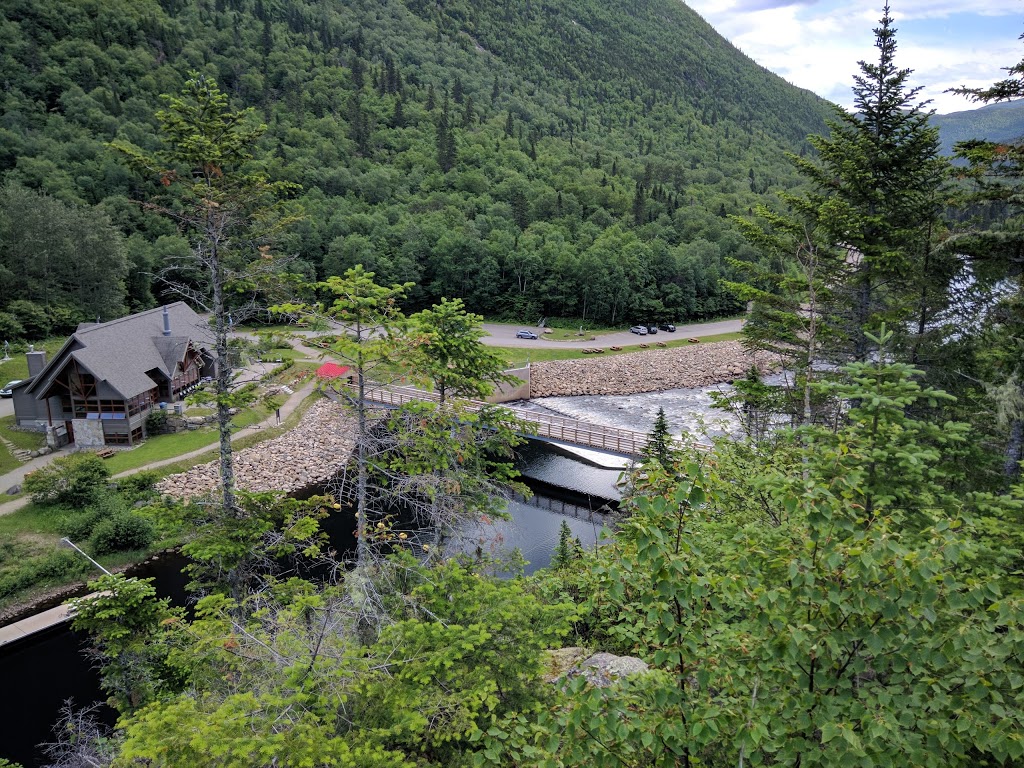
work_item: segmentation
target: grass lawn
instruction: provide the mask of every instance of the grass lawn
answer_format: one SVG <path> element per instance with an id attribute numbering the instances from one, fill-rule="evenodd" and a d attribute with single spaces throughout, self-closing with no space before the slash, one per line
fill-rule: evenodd
<path id="1" fill-rule="evenodd" d="M 582 349 L 586 348 L 601 347 L 608 350 L 604 355 L 617 355 L 648 351 L 635 346 L 628 346 L 619 351 L 609 350 L 607 345 L 592 341 L 590 344 L 570 347 L 564 349 L 493 347 L 489 348 L 497 354 L 503 356 L 512 368 L 525 366 L 528 362 L 533 363 L 554 360 L 578 359 L 592 356 L 583 354 Z M 701 337 L 701 343 L 709 343 L 742 339 L 742 333 L 727 333 Z M 661 339 L 653 339 L 647 342 L 650 350 L 663 349 L 654 345 L 656 341 L 666 341 L 666 348 L 692 346 L 684 337 L 668 341 Z"/>
<path id="2" fill-rule="evenodd" d="M 0 436 L 1 436 L 19 448 L 27 450 L 37 450 L 45 445 L 45 437 L 43 433 L 22 431 L 13 429 L 15 421 L 15 416 L 12 415 L 0 418 Z"/>
<path id="3" fill-rule="evenodd" d="M 27 360 L 24 352 L 16 352 L 12 350 L 10 360 L 0 362 L 0 384 L 17 379 L 22 380 L 28 377 L 28 371 Z M 66 337 L 47 339 L 33 344 L 36 350 L 43 350 L 47 352 L 47 360 L 51 359 L 53 354 L 66 342 Z"/>
<path id="4" fill-rule="evenodd" d="M 12 471 L 18 468 L 22 463 L 5 447 L 7 446 L 0 445 L 0 474 L 4 474 Z"/>
<path id="5" fill-rule="evenodd" d="M 621 331 L 623 329 L 615 328 L 587 329 L 585 327 L 581 335 L 578 326 L 574 328 L 550 327 L 551 333 L 537 331 L 539 335 L 546 340 L 565 341 L 582 342 L 588 339 L 592 336 L 599 335 Z"/>
<path id="6" fill-rule="evenodd" d="M 45 437 L 40 433 L 31 433 L 12 430 L 15 419 L 14 415 L 0 418 L 0 435 L 18 448 L 29 450 L 35 450 L 45 445 Z M 5 445 L 0 444 L 0 475 L 20 467 L 21 463 Z"/>
<path id="7" fill-rule="evenodd" d="M 24 508 L 0 517 L 0 589 L 4 590 L 0 598 L 0 609 L 45 595 L 49 588 L 87 581 L 99 574 L 81 555 L 64 554 L 60 567 L 53 567 L 54 558 L 67 551 L 60 544 L 61 533 L 58 529 L 67 511 L 30 504 Z M 166 543 L 158 541 L 151 549 L 113 553 L 95 558 L 108 569 L 142 561 Z M 74 542 L 89 552 L 89 542 L 84 540 Z"/>
<path id="8" fill-rule="evenodd" d="M 289 347 L 290 348 L 274 348 L 266 352 L 262 353 L 262 358 L 264 362 L 273 361 L 280 359 L 283 361 L 291 359 L 296 359 L 304 357 L 303 353 Z"/>
<path id="9" fill-rule="evenodd" d="M 268 427 L 238 440 L 233 440 L 232 444 L 235 451 L 239 451 L 257 444 L 279 436 L 295 426 L 309 407 L 318 400 L 318 396 L 313 395 L 306 398 L 299 405 L 279 426 Z M 193 457 L 169 464 L 156 470 L 162 477 L 186 471 L 197 465 L 205 463 L 216 459 L 218 454 L 216 446 L 212 446 L 209 451 L 197 457 Z M 215 432 L 212 439 L 216 440 Z"/>
<path id="10" fill-rule="evenodd" d="M 105 461 L 112 474 L 140 467 L 150 463 L 164 460 L 202 448 L 208 445 L 216 443 L 218 439 L 216 430 L 210 425 L 196 430 L 190 430 L 173 434 L 159 435 L 147 438 L 143 444 L 129 450 L 120 451 Z"/>

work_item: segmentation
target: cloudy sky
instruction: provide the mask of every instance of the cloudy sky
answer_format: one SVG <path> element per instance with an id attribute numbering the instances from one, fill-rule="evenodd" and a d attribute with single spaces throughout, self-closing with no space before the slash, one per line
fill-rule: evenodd
<path id="1" fill-rule="evenodd" d="M 881 15 L 882 1 L 843 0 L 684 0 L 724 36 L 754 60 L 793 83 L 844 106 L 851 107 L 851 86 L 860 60 L 877 61 L 873 31 Z M 971 87 L 987 86 L 1004 75 L 999 68 L 1014 65 L 1024 57 L 1024 43 L 1017 38 L 1024 32 L 1024 3 L 1020 0 L 890 0 L 897 33 L 897 66 L 914 70 L 909 83 L 924 86 L 920 97 L 932 99 L 932 106 L 939 114 L 970 109 L 976 106 L 962 97 L 943 93 L 946 88 L 963 85 Z"/>

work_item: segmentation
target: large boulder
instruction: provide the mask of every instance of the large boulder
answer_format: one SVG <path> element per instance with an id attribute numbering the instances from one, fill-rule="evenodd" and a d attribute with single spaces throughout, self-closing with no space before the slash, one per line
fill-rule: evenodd
<path id="1" fill-rule="evenodd" d="M 544 679 L 549 682 L 584 677 L 588 684 L 595 687 L 608 687 L 623 678 L 646 673 L 649 669 L 649 665 L 636 657 L 619 656 L 605 652 L 591 653 L 580 647 L 568 647 L 549 651 L 546 655 L 548 671 Z"/>

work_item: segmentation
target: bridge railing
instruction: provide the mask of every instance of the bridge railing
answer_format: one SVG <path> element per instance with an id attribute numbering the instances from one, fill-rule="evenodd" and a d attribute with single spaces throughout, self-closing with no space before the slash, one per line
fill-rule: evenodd
<path id="1" fill-rule="evenodd" d="M 514 412 L 517 417 L 534 425 L 537 437 L 574 444 L 629 456 L 641 456 L 649 440 L 649 435 L 641 432 L 593 424 L 554 414 L 505 405 L 504 407 Z M 415 401 L 426 400 L 437 402 L 439 398 L 436 394 L 410 387 L 390 386 L 366 389 L 365 395 L 367 399 L 389 406 L 396 407 Z M 490 404 L 481 401 L 463 400 L 470 410 L 478 411 Z"/>

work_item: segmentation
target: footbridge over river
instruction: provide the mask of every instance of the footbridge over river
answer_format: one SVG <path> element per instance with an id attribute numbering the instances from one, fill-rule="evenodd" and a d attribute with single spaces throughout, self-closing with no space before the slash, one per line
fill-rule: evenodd
<path id="1" fill-rule="evenodd" d="M 503 407 L 513 412 L 519 419 L 532 425 L 532 430 L 525 434 L 530 439 L 585 448 L 628 458 L 639 458 L 650 438 L 646 433 L 593 424 L 562 416 L 504 404 Z M 414 387 L 389 386 L 377 388 L 367 388 L 364 394 L 366 400 L 389 407 L 397 407 L 413 401 L 427 400 L 437 402 L 438 396 Z M 476 410 L 490 405 L 481 401 L 463 400 L 471 409 Z"/>

